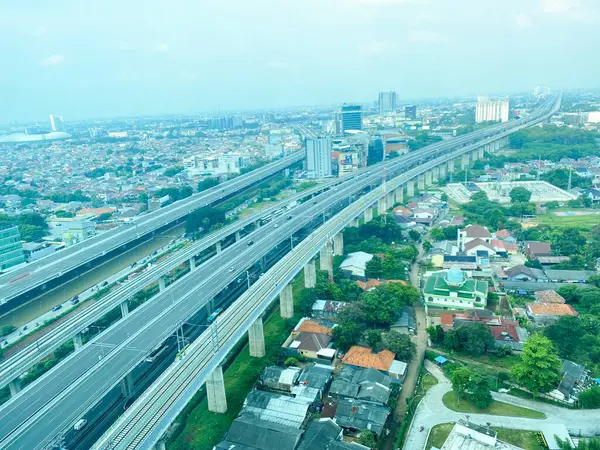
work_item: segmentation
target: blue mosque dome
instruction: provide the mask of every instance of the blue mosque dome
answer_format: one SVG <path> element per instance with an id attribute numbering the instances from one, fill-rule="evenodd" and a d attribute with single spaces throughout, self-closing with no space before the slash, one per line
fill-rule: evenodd
<path id="1" fill-rule="evenodd" d="M 465 278 L 463 273 L 461 269 L 457 267 L 453 267 L 448 270 L 447 274 L 446 279 L 447 282 L 453 284 L 462 284 L 465 280 Z"/>

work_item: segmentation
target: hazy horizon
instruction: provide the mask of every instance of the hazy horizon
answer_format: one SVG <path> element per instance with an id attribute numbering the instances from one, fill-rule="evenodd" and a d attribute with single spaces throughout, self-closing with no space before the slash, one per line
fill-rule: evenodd
<path id="1" fill-rule="evenodd" d="M 0 73 L 0 122 L 45 120 L 50 113 L 64 116 L 67 121 L 95 118 L 194 114 L 220 110 L 235 111 L 374 101 L 379 91 L 396 90 L 400 100 L 530 91 L 536 85 L 562 89 L 595 86 L 600 64 L 595 57 L 600 39 L 599 6 L 590 0 L 509 0 L 501 4 L 467 0 L 451 2 L 440 0 L 305 0 L 301 2 L 278 2 L 273 0 L 231 1 L 118 2 L 111 0 L 96 4 L 59 0 L 48 3 L 35 0 L 26 4 L 0 5 L 0 45 L 6 69 Z"/>

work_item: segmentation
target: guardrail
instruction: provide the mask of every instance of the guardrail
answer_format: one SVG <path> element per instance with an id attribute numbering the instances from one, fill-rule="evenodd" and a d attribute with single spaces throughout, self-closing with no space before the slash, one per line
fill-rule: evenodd
<path id="1" fill-rule="evenodd" d="M 108 450 L 148 448 L 157 442 L 174 419 L 234 346 L 283 289 L 333 236 L 345 228 L 349 222 L 374 203 L 384 194 L 383 187 L 379 187 L 355 202 L 314 232 L 283 258 L 261 279 L 235 301 L 187 350 L 183 360 L 175 362 L 125 413 L 92 448 Z M 388 188 L 394 189 L 433 167 L 469 152 L 473 148 L 463 148 L 440 157 L 393 179 L 388 182 Z M 528 122 L 504 132 L 499 137 L 503 137 L 532 123 Z"/>

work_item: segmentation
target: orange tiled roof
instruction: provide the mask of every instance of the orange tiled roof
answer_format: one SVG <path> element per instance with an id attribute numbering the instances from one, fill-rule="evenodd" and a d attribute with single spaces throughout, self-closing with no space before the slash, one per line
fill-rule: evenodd
<path id="1" fill-rule="evenodd" d="M 530 311 L 533 315 L 542 315 L 565 316 L 577 316 L 579 315 L 570 305 L 557 303 L 528 303 L 527 306 Z"/>
<path id="2" fill-rule="evenodd" d="M 318 322 L 310 320 L 305 320 L 295 331 L 299 333 L 300 332 L 316 333 L 329 335 L 330 337 L 332 334 L 332 330 L 329 328 L 318 323 Z"/>
<path id="3" fill-rule="evenodd" d="M 535 293 L 536 301 L 540 303 L 558 303 L 563 304 L 566 302 L 564 298 L 554 290 L 546 290 L 542 291 L 538 291 Z"/>
<path id="4" fill-rule="evenodd" d="M 387 283 L 399 283 L 405 286 L 408 286 L 408 283 L 404 280 L 387 280 Z"/>
<path id="5" fill-rule="evenodd" d="M 381 286 L 383 284 L 380 280 L 374 279 L 368 279 L 367 282 L 363 282 L 359 280 L 356 281 L 356 283 L 362 290 L 367 291 L 372 288 L 375 287 Z"/>
<path id="6" fill-rule="evenodd" d="M 352 346 L 345 355 L 343 361 L 344 363 L 368 368 L 372 368 L 383 371 L 388 371 L 394 359 L 395 354 L 388 350 L 384 350 L 378 353 L 373 353 L 371 349 L 369 348 L 358 346 Z"/>

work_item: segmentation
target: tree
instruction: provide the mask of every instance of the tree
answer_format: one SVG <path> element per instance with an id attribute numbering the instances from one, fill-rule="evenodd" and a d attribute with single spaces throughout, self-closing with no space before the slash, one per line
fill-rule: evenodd
<path id="1" fill-rule="evenodd" d="M 297 359 L 293 357 L 290 357 L 285 360 L 284 365 L 287 367 L 294 366 L 294 367 L 298 366 L 298 359 Z"/>
<path id="2" fill-rule="evenodd" d="M 430 231 L 431 238 L 435 241 L 440 241 L 446 239 L 444 231 L 441 227 L 432 227 Z"/>
<path id="3" fill-rule="evenodd" d="M 565 300 L 569 304 L 578 303 L 581 295 L 582 290 L 575 285 L 570 285 L 562 286 L 558 289 L 557 293 L 561 295 Z"/>
<path id="4" fill-rule="evenodd" d="M 530 191 L 523 187 L 515 187 L 511 189 L 509 195 L 512 203 L 526 203 L 530 201 L 532 194 Z"/>
<path id="5" fill-rule="evenodd" d="M 580 318 L 575 316 L 564 316 L 545 328 L 544 333 L 553 343 L 557 350 L 560 357 L 564 359 L 570 359 L 579 349 L 579 344 L 585 333 L 582 327 L 582 322 Z"/>
<path id="6" fill-rule="evenodd" d="M 103 222 L 109 220 L 112 216 L 114 214 L 110 213 L 102 213 L 97 217 L 97 221 L 99 222 Z"/>
<path id="7" fill-rule="evenodd" d="M 203 234 L 208 232 L 215 224 L 224 224 L 226 221 L 225 214 L 217 208 L 208 207 L 204 207 L 195 210 L 187 216 L 186 223 L 186 233 L 194 233 L 199 232 Z"/>
<path id="8" fill-rule="evenodd" d="M 375 278 L 377 279 L 382 277 L 383 275 L 382 260 L 378 256 L 374 256 L 371 260 L 366 263 L 366 274 L 365 272 L 367 278 Z"/>
<path id="9" fill-rule="evenodd" d="M 593 409 L 600 408 L 600 386 L 594 386 L 585 390 L 579 394 L 579 404 L 584 408 Z"/>
<path id="10" fill-rule="evenodd" d="M 429 252 L 431 250 L 432 246 L 431 242 L 428 240 L 424 240 L 423 243 L 423 248 L 425 252 Z"/>
<path id="11" fill-rule="evenodd" d="M 461 367 L 453 371 L 451 378 L 452 388 L 456 395 L 459 405 L 460 403 L 460 399 L 463 398 L 469 387 L 471 378 L 473 374 L 467 367 Z"/>
<path id="12" fill-rule="evenodd" d="M 476 407 L 480 409 L 486 409 L 492 404 L 493 400 L 490 389 L 488 381 L 485 377 L 480 374 L 476 373 L 470 378 L 469 389 L 469 398 Z"/>
<path id="13" fill-rule="evenodd" d="M 383 340 L 385 347 L 395 354 L 396 359 L 409 363 L 414 357 L 416 353 L 416 345 L 411 339 L 409 335 L 400 333 L 396 331 L 391 330 L 384 334 Z"/>
<path id="14" fill-rule="evenodd" d="M 312 307 L 314 303 L 317 299 L 316 293 L 314 289 L 305 289 L 300 292 L 298 301 L 299 305 L 299 310 L 301 314 L 305 317 L 309 317 L 312 313 Z"/>
<path id="15" fill-rule="evenodd" d="M 369 347 L 375 351 L 377 351 L 378 345 L 382 342 L 382 338 L 380 330 L 372 329 L 366 332 L 366 342 Z"/>
<path id="16" fill-rule="evenodd" d="M 533 334 L 525 344 L 521 357 L 521 361 L 512 367 L 511 372 L 516 382 L 520 385 L 526 388 L 535 394 L 539 394 L 549 392 L 557 387 L 561 379 L 560 374 L 562 367 L 561 361 L 557 354 L 555 349 L 550 340 L 542 334 Z"/>
<path id="17" fill-rule="evenodd" d="M 443 343 L 444 339 L 444 335 L 445 333 L 441 325 L 438 325 L 434 326 L 432 325 L 428 327 L 427 326 L 426 330 L 433 344 L 439 344 Z"/>
<path id="18" fill-rule="evenodd" d="M 344 351 L 346 351 L 352 346 L 358 343 L 362 337 L 363 328 L 360 324 L 356 323 L 349 322 L 347 323 L 343 323 L 333 328 L 332 333 L 333 339 L 336 345 L 336 347 Z"/>
<path id="19" fill-rule="evenodd" d="M 444 337 L 443 343 L 444 347 L 445 347 L 451 350 L 458 350 L 460 347 L 456 330 L 452 329 L 445 332 Z"/>
<path id="20" fill-rule="evenodd" d="M 203 191 L 211 188 L 218 185 L 219 183 L 219 179 L 217 178 L 205 178 L 205 179 L 199 182 L 197 186 L 198 193 Z"/>
<path id="21" fill-rule="evenodd" d="M 358 443 L 370 449 L 372 449 L 376 448 L 377 444 L 376 445 L 375 435 L 370 430 L 366 429 L 362 429 L 360 432 L 359 438 L 358 439 Z"/>
<path id="22" fill-rule="evenodd" d="M 415 230 L 409 230 L 409 236 L 412 240 L 417 242 L 419 241 L 421 236 L 420 233 Z"/>
<path id="23" fill-rule="evenodd" d="M 459 349 L 475 356 L 479 356 L 485 353 L 488 349 L 494 345 L 494 339 L 489 329 L 484 325 L 480 323 L 476 323 L 466 326 L 459 327 L 456 331 L 459 345 Z"/>
<path id="24" fill-rule="evenodd" d="M 5 336 L 13 332 L 17 329 L 15 326 L 9 325 L 5 325 L 7 326 L 3 326 L 0 330 L 0 334 L 1 336 Z"/>

